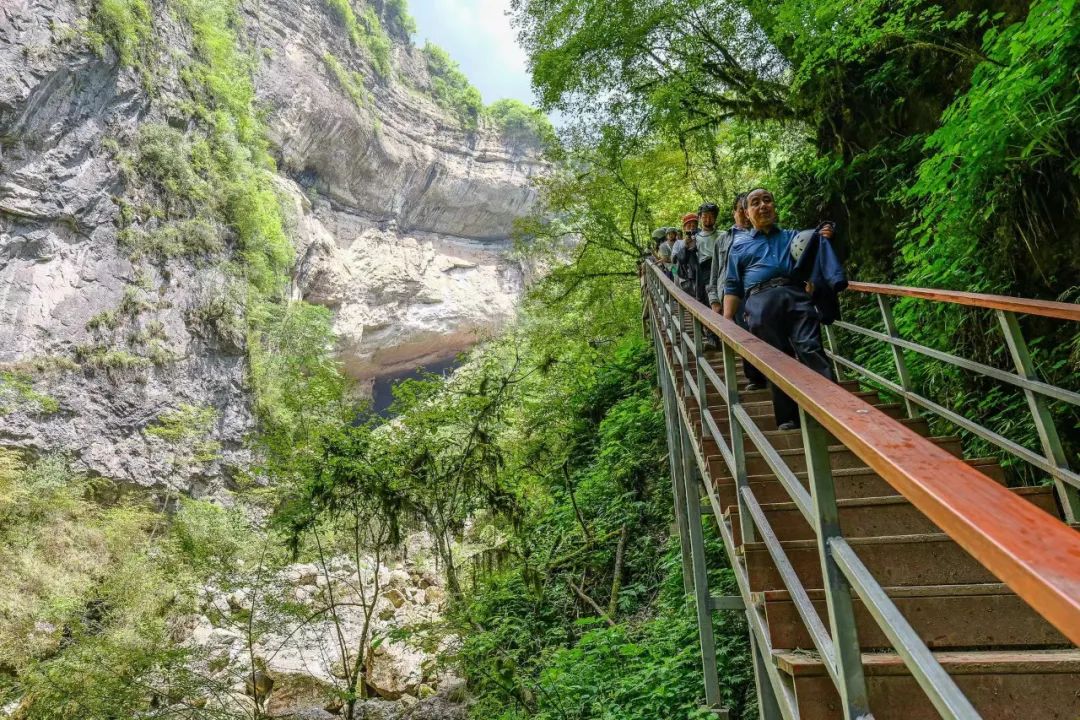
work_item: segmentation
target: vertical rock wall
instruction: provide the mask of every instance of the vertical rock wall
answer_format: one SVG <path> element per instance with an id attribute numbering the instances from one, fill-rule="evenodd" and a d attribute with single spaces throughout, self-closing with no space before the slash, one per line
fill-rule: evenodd
<path id="1" fill-rule="evenodd" d="M 152 265 L 133 263 L 118 245 L 123 196 L 131 191 L 117 156 L 148 122 L 189 130 L 194 124 L 181 110 L 187 92 L 178 70 L 184 56 L 194 52 L 186 31 L 169 13 L 167 0 L 152 3 L 155 40 L 163 51 L 151 74 L 122 66 L 110 48 L 94 53 L 85 40 L 90 4 L 84 0 L 6 0 L 0 8 L 0 341 L 2 372 L 32 379 L 33 390 L 57 401 L 54 409 L 7 384 L 0 387 L 0 444 L 44 452 L 63 451 L 92 473 L 149 486 L 171 485 L 194 494 L 212 491 L 249 460 L 245 439 L 254 427 L 243 338 L 207 330 L 204 321 L 209 307 L 228 290 L 229 279 L 219 267 L 180 258 Z M 510 316 L 521 289 L 521 272 L 506 256 L 510 226 L 534 201 L 528 180 L 543 169 L 534 148 L 507 145 L 492 128 L 469 132 L 427 96 L 430 79 L 421 53 L 401 37 L 393 38 L 393 74 L 380 78 L 323 0 L 261 0 L 240 5 L 245 49 L 255 57 L 255 88 L 279 171 L 278 188 L 290 213 L 296 251 L 294 295 L 333 308 L 344 368 L 361 381 L 453 355 Z M 216 460 L 200 461 L 145 432 L 152 423 L 186 408 L 213 408 L 213 421 L 202 440 L 220 445 Z M 331 56 L 366 88 L 362 104 L 348 93 L 326 59 Z"/>

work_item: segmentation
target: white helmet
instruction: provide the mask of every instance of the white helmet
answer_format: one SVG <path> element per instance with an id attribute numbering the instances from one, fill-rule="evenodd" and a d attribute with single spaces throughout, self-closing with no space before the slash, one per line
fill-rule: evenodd
<path id="1" fill-rule="evenodd" d="M 794 261 L 798 263 L 805 250 L 809 244 L 816 231 L 815 229 L 808 229 L 800 232 L 790 241 L 790 253 Z"/>

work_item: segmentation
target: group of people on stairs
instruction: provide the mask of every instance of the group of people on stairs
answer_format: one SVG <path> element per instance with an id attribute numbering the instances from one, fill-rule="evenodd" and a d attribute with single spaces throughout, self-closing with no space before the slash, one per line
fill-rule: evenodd
<path id="1" fill-rule="evenodd" d="M 703 203 L 696 212 L 682 216 L 682 228 L 662 227 L 652 233 L 654 257 L 667 275 L 698 301 L 831 380 L 835 379 L 822 343 L 821 324 L 829 324 L 839 318 L 838 294 L 848 286 L 844 269 L 830 243 L 836 228 L 830 220 L 804 232 L 780 228 L 773 194 L 763 187 L 736 196 L 732 208 L 733 225 L 722 233 L 717 226 L 720 208 L 712 203 Z M 748 381 L 747 390 L 761 389 L 770 384 L 777 426 L 783 431 L 800 427 L 798 405 L 774 385 L 758 369 L 744 360 L 744 371 Z M 705 349 L 717 349 L 720 340 L 706 330 Z"/>

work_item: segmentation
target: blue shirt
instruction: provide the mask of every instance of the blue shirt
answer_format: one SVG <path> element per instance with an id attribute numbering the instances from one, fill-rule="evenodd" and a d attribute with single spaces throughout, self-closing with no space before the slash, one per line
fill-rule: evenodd
<path id="1" fill-rule="evenodd" d="M 794 264 L 790 254 L 790 243 L 798 231 L 773 227 L 767 234 L 756 229 L 741 233 L 737 236 L 728 256 L 728 265 L 724 288 L 726 294 L 744 298 L 748 289 L 778 277 L 790 277 Z"/>

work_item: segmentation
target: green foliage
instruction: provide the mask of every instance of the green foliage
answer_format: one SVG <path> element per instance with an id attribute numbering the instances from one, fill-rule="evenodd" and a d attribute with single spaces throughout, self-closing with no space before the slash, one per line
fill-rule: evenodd
<path id="1" fill-rule="evenodd" d="M 1012 287 L 1021 287 L 1032 280 L 1025 270 L 1033 269 L 1039 286 L 1061 287 L 1076 281 L 1080 267 L 1075 248 L 1079 236 L 1067 208 L 1080 193 L 1080 174 L 1072 144 L 1080 131 L 1080 95 L 1072 68 L 1080 61 L 1080 26 L 1075 3 L 1033 2 L 1026 21 L 987 33 L 982 44 L 988 60 L 975 67 L 970 88 L 943 113 L 941 127 L 928 137 L 925 148 L 930 152 L 909 192 L 918 219 L 902 252 L 910 280 L 978 291 L 998 292 L 1003 279 Z"/>
<path id="2" fill-rule="evenodd" d="M 396 28 L 399 33 L 410 36 L 416 33 L 417 29 L 415 21 L 409 12 L 408 7 L 407 0 L 387 0 L 384 4 L 384 12 L 389 22 Z"/>
<path id="3" fill-rule="evenodd" d="M 125 350 L 107 347 L 101 345 L 87 344 L 78 346 L 74 350 L 75 358 L 82 366 L 99 370 L 106 370 L 115 375 L 128 371 L 148 369 L 154 366 L 153 360 L 133 354 Z"/>
<path id="4" fill-rule="evenodd" d="M 350 73 L 335 56 L 328 52 L 323 57 L 324 61 L 334 75 L 339 84 L 349 95 L 358 110 L 363 110 L 367 102 L 367 93 L 362 76 L 358 73 Z"/>
<path id="5" fill-rule="evenodd" d="M 248 563 L 257 562 L 262 541 L 239 508 L 227 509 L 213 503 L 182 497 L 170 525 L 170 538 L 183 558 L 201 573 L 214 576 L 224 580 Z"/>
<path id="6" fill-rule="evenodd" d="M 364 29 L 362 41 L 362 46 L 368 55 L 379 76 L 385 79 L 390 77 L 392 71 L 391 58 L 392 44 L 372 6 L 368 5 L 360 16 Z"/>
<path id="7" fill-rule="evenodd" d="M 362 46 L 363 40 L 358 22 L 350 0 L 327 0 L 328 5 L 332 9 L 339 20 L 344 25 L 350 39 L 355 46 Z"/>
<path id="8" fill-rule="evenodd" d="M 16 412 L 24 412 L 34 414 L 50 414 L 59 411 L 59 402 L 54 398 L 33 388 L 33 379 L 28 375 L 21 372 L 2 370 L 0 374 L 0 417 Z"/>
<path id="9" fill-rule="evenodd" d="M 510 534 L 511 564 L 473 589 L 454 610 L 454 623 L 464 640 L 459 659 L 477 698 L 472 717 L 509 719 L 698 717 L 702 684 L 693 613 L 683 600 L 678 556 L 666 537 L 671 513 L 662 416 L 654 394 L 654 361 L 651 348 L 638 338 L 634 312 L 618 313 L 619 325 L 593 324 L 613 308 L 580 300 L 573 309 L 530 303 L 524 328 L 516 338 L 524 367 L 536 368 L 507 411 L 501 446 L 506 456 L 502 474 L 516 484 L 525 504 Z M 738 619 L 718 618 L 717 632 L 725 700 L 735 717 L 753 717 L 752 690 L 745 625 Z M 623 532 L 630 538 L 620 567 L 615 567 L 616 547 Z M 580 598 L 582 592 L 607 609 L 603 618 Z M 724 563 L 714 540 L 709 552 L 714 568 Z M 717 576 L 717 587 L 731 586 L 731 578 Z"/>
<path id="10" fill-rule="evenodd" d="M 262 126 L 254 111 L 254 87 L 251 75 L 253 66 L 253 59 L 239 49 L 237 38 L 238 13 L 236 0 L 173 0 L 180 16 L 192 29 L 196 61 L 184 68 L 182 75 L 188 90 L 195 99 L 194 112 L 225 137 L 216 139 L 222 144 L 234 140 L 245 146 L 248 153 L 248 161 L 264 167 L 269 166 Z"/>
<path id="11" fill-rule="evenodd" d="M 204 217 L 198 217 L 165 224 L 146 232 L 140 228 L 126 228 L 120 232 L 118 239 L 121 247 L 134 262 L 144 259 L 165 260 L 180 257 L 189 257 L 194 258 L 215 256 L 221 253 L 224 248 L 219 229 L 213 221 Z"/>
<path id="12" fill-rule="evenodd" d="M 95 0 L 91 10 L 91 21 L 89 33 L 90 42 L 99 52 L 106 43 L 112 47 L 123 65 L 132 66 L 139 63 L 152 38 L 153 31 L 150 8 L 146 0 Z"/>
<path id="13" fill-rule="evenodd" d="M 555 131 L 547 117 L 540 111 L 518 100 L 512 99 L 502 99 L 495 102 L 485 108 L 485 116 L 493 122 L 505 140 L 516 145 L 545 147 L 554 143 L 556 139 Z"/>
<path id="14" fill-rule="evenodd" d="M 76 716 L 93 720 L 135 716 L 145 711 L 150 694 L 169 688 L 176 693 L 207 691 L 206 682 L 192 675 L 187 666 L 188 651 L 173 646 L 174 623 L 193 609 L 190 596 L 199 578 L 168 538 L 154 531 L 164 518 L 134 498 L 106 506 L 89 499 L 105 488 L 73 472 L 61 457 L 47 457 L 31 463 L 11 451 L 0 450 L 0 565 L 6 570 L 0 593 L 0 701 L 21 700 L 21 717 L 51 720 Z M 208 533 L 203 542 L 215 540 Z"/>
<path id="15" fill-rule="evenodd" d="M 218 411 L 212 407 L 183 404 L 175 411 L 163 413 L 151 424 L 146 427 L 145 434 L 158 438 L 189 453 L 194 461 L 202 463 L 216 460 L 221 446 L 218 442 L 208 439 L 218 421 Z"/>
<path id="16" fill-rule="evenodd" d="M 431 93 L 437 103 L 455 114 L 464 127 L 476 129 L 484 107 L 480 93 L 467 79 L 456 62 L 452 60 L 446 51 L 428 41 L 423 48 L 423 52 L 431 78 Z"/>
<path id="17" fill-rule="evenodd" d="M 331 312 L 327 308 L 302 302 L 262 303 L 248 306 L 249 329 L 248 347 L 252 383 L 255 394 L 255 409 L 261 424 L 259 443 L 264 451 L 266 469 L 281 480 L 301 481 L 312 476 L 321 460 L 323 439 L 354 417 L 355 409 L 347 397 L 348 384 L 332 354 L 334 343 Z"/>
<path id="18" fill-rule="evenodd" d="M 388 78 L 392 72 L 391 57 L 392 44 L 372 6 L 366 5 L 358 20 L 350 0 L 327 0 L 328 4 L 345 28 L 353 45 L 363 50 L 381 78 Z M 405 15 L 397 15 L 398 22 L 411 22 L 403 1 L 395 11 L 402 11 Z"/>

